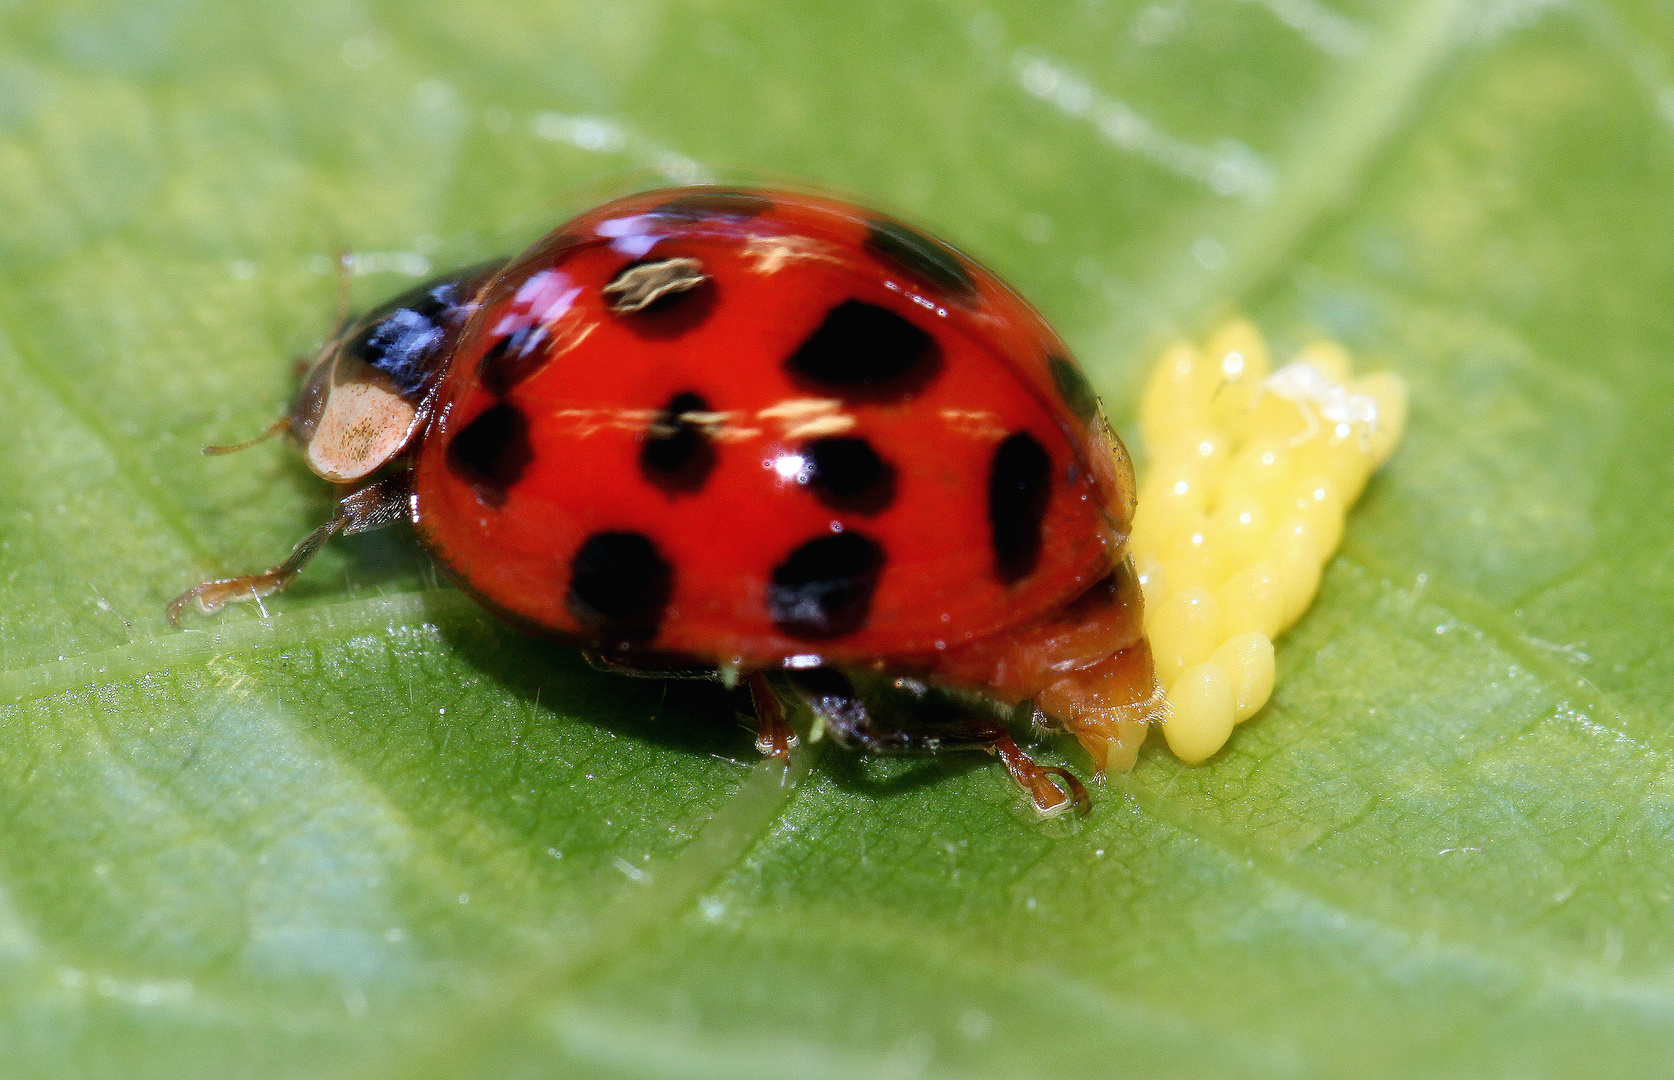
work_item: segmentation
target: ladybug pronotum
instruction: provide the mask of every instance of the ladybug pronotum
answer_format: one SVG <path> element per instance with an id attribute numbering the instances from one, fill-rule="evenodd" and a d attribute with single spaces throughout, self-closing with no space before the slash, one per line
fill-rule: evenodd
<path id="1" fill-rule="evenodd" d="M 1130 461 L 1064 344 L 1025 301 L 969 258 L 891 218 L 806 193 L 697 187 L 641 193 L 594 208 L 507 262 L 474 266 L 420 286 L 353 321 L 323 347 L 288 415 L 279 422 L 318 476 L 356 489 L 283 563 L 268 572 L 203 583 L 170 604 L 171 619 L 191 602 L 204 611 L 280 590 L 330 536 L 411 520 L 426 550 L 484 605 L 526 630 L 580 646 L 597 665 L 628 671 L 707 672 L 748 679 L 767 752 L 785 752 L 793 740 L 786 708 L 840 743 L 880 754 L 975 746 L 996 753 L 1042 811 L 1087 804 L 1085 789 L 1067 770 L 1032 763 L 1007 732 L 1014 707 L 1032 700 L 1036 719 L 1074 733 L 1100 767 L 1130 758 L 1162 700 L 1144 633 L 1141 593 L 1126 546 L 1136 499 Z"/>

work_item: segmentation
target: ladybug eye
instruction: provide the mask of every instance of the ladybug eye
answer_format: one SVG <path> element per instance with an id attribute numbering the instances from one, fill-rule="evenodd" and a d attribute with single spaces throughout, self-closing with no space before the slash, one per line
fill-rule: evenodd
<path id="1" fill-rule="evenodd" d="M 610 310 L 619 314 L 639 312 L 664 299 L 690 290 L 708 280 L 700 261 L 694 258 L 672 258 L 631 265 L 620 272 L 602 290 L 607 297 L 611 297 Z"/>

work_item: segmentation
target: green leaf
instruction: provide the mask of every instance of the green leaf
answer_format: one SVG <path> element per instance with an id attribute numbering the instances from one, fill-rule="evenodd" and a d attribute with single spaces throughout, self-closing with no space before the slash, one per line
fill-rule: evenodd
<path id="1" fill-rule="evenodd" d="M 470 1077 L 1655 1076 L 1674 1067 L 1674 654 L 1663 643 L 1674 602 L 1674 319 L 1674 17 L 1636 0 L 1173 0 L 1062 4 L 937 2 L 289 3 L 87 0 L 0 5 L 0 693 L 0 1035 L 8 1075 L 23 1077 Z M 437 578 L 409 537 L 380 533 L 339 541 L 281 598 L 171 630 L 162 604 L 197 579 L 267 566 L 324 516 L 333 495 L 278 444 L 208 460 L 196 448 L 261 431 L 334 317 L 338 250 L 360 254 L 354 303 L 375 303 L 430 269 L 515 249 L 604 192 L 703 178 L 800 178 L 897 210 L 978 254 L 1037 301 L 1076 348 L 1120 422 L 1159 341 L 1246 310 L 1285 348 L 1324 332 L 1413 386 L 1408 441 L 1367 493 L 1313 610 L 1280 644 L 1276 697 L 1207 767 L 1184 768 L 1158 748 L 1100 790 L 1091 818 L 1043 823 L 983 756 L 889 763 L 815 754 L 791 772 L 757 762 L 735 698 L 716 687 L 615 678 L 497 624 Z M 1045 753 L 1086 772 L 1073 746 Z"/>

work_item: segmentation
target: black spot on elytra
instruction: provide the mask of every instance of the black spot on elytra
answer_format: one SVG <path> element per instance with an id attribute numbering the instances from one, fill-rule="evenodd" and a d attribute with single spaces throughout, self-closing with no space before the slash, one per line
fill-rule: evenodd
<path id="1" fill-rule="evenodd" d="M 691 192 L 678 196 L 659 205 L 650 212 L 657 215 L 685 220 L 716 216 L 746 219 L 761 215 L 773 207 L 772 200 L 760 193 L 744 191 L 712 190 Z"/>
<path id="2" fill-rule="evenodd" d="M 865 439 L 850 437 L 833 437 L 814 440 L 803 449 L 808 471 L 808 485 L 823 504 L 833 508 L 871 514 L 886 508 L 895 499 L 895 469 L 879 456 Z"/>
<path id="3" fill-rule="evenodd" d="M 848 531 L 808 541 L 796 549 L 772 571 L 768 592 L 770 614 L 777 627 L 791 636 L 809 640 L 824 640 L 852 633 L 865 625 L 879 574 L 886 559 L 881 545 L 858 532 Z"/>
<path id="4" fill-rule="evenodd" d="M 454 436 L 448 445 L 447 458 L 451 467 L 475 492 L 482 502 L 495 507 L 503 505 L 508 491 L 519 479 L 534 454 L 528 441 L 528 421 L 515 406 L 502 402 L 482 412 Z"/>
<path id="5" fill-rule="evenodd" d="M 617 313 L 614 317 L 643 337 L 659 340 L 667 340 L 686 334 L 705 321 L 716 306 L 718 291 L 714 278 L 707 278 L 688 288 L 667 292 L 645 307 L 631 312 Z M 624 274 L 639 267 L 670 261 L 671 255 L 660 253 L 653 257 L 648 257 L 626 263 L 613 275 L 612 281 L 621 280 Z"/>
<path id="6" fill-rule="evenodd" d="M 1020 432 L 1010 436 L 998 445 L 992 462 L 989 485 L 989 517 L 998 575 L 1007 582 L 1014 582 L 1030 573 L 1037 564 L 1042 544 L 1042 528 L 1050 494 L 1051 462 L 1041 444 L 1027 433 Z"/>
<path id="7" fill-rule="evenodd" d="M 695 492 L 702 487 L 716 463 L 716 449 L 707 428 L 689 418 L 687 414 L 710 412 L 707 400 L 696 394 L 688 392 L 676 395 L 659 414 L 645 434 L 639 460 L 641 471 L 650 482 L 670 494 Z"/>
<path id="8" fill-rule="evenodd" d="M 1059 356 L 1052 356 L 1046 362 L 1060 397 L 1073 414 L 1084 423 L 1090 422 L 1098 415 L 1099 405 L 1097 396 L 1081 369 L 1070 359 Z"/>
<path id="9" fill-rule="evenodd" d="M 961 258 L 947 246 L 898 222 L 890 221 L 875 221 L 870 224 L 865 246 L 873 255 L 956 299 L 968 301 L 976 297 L 975 282 Z"/>
<path id="10" fill-rule="evenodd" d="M 526 325 L 499 337 L 483 355 L 478 365 L 478 377 L 485 388 L 496 394 L 504 394 L 538 370 L 549 358 L 547 328 L 543 325 Z"/>
<path id="11" fill-rule="evenodd" d="M 583 543 L 572 560 L 570 585 L 566 595 L 566 606 L 574 618 L 605 639 L 620 642 L 644 642 L 655 637 L 672 592 L 673 570 L 647 536 L 627 531 L 594 533 Z"/>
<path id="12" fill-rule="evenodd" d="M 897 399 L 919 391 L 939 370 L 941 356 L 932 336 L 902 316 L 883 307 L 851 299 L 835 305 L 786 362 L 792 375 L 820 390 L 838 393 L 848 398 L 873 401 Z"/>

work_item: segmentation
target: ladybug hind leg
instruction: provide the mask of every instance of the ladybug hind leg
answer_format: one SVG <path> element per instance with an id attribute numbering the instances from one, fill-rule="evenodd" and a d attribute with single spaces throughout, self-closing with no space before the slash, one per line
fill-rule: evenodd
<path id="1" fill-rule="evenodd" d="M 1078 816 L 1090 813 L 1091 801 L 1086 788 L 1074 774 L 1061 766 L 1041 765 L 1035 762 L 1015 743 L 1007 732 L 1001 730 L 985 747 L 1000 758 L 1014 780 L 1030 794 L 1038 810 L 1044 813 L 1056 812 L 1064 808 L 1066 802 L 1072 803 Z"/>
<path id="2" fill-rule="evenodd" d="M 802 706 L 813 716 L 817 738 L 825 733 L 843 747 L 879 755 L 931 755 L 950 750 L 979 749 L 997 756 L 1042 813 L 1056 813 L 1071 807 L 1085 815 L 1092 805 L 1084 784 L 1065 768 L 1037 764 L 1016 744 L 1000 711 L 985 707 L 992 703 L 935 688 L 913 679 L 879 677 L 866 672 L 850 675 L 829 667 L 752 677 L 752 689 L 764 727 L 758 746 L 770 743 L 769 730 L 776 725 L 788 729 L 783 708 L 786 701 Z M 772 710 L 762 708 L 763 694 L 772 699 Z M 857 690 L 855 678 L 866 684 Z"/>
<path id="3" fill-rule="evenodd" d="M 169 620 L 178 626 L 180 616 L 187 606 L 194 603 L 204 613 L 214 612 L 228 602 L 248 600 L 257 601 L 284 588 L 332 536 L 340 532 L 346 535 L 377 529 L 407 518 L 410 512 L 410 489 L 408 477 L 404 473 L 387 477 L 358 490 L 340 501 L 332 517 L 301 540 L 284 561 L 264 572 L 204 582 L 182 593 L 167 605 Z"/>

